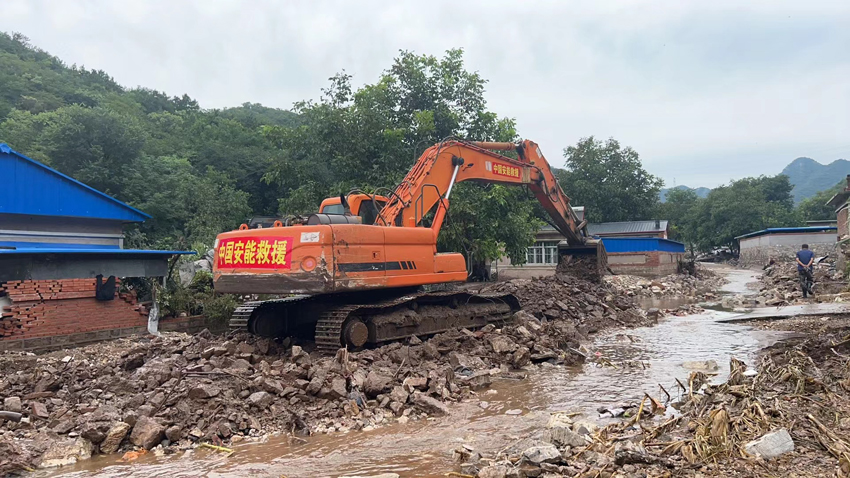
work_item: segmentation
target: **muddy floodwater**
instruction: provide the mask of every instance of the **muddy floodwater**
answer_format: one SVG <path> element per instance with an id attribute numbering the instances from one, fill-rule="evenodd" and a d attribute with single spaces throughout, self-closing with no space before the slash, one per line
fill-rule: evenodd
<path id="1" fill-rule="evenodd" d="M 746 326 L 717 322 L 734 314 L 729 311 L 707 309 L 703 314 L 662 319 L 657 326 L 609 332 L 599 336 L 588 346 L 589 358 L 585 366 L 574 368 L 548 366 L 535 369 L 526 380 L 496 380 L 489 391 L 483 391 L 477 399 L 454 405 L 450 416 L 424 421 L 395 424 L 369 431 L 313 436 L 303 441 L 280 436 L 261 443 L 247 443 L 234 446 L 236 453 L 228 457 L 216 452 L 201 449 L 162 457 L 148 455 L 131 464 L 117 462 L 117 456 L 100 456 L 72 467 L 37 473 L 31 476 L 122 477 L 168 476 L 173 477 L 206 476 L 219 477 L 260 476 L 296 478 L 375 474 L 393 472 L 405 477 L 440 477 L 455 469 L 451 451 L 464 443 L 482 452 L 496 451 L 540 428 L 554 411 L 580 411 L 586 420 L 599 421 L 598 407 L 613 408 L 625 403 L 639 402 L 646 392 L 662 401 L 667 399 L 662 387 L 671 395 L 679 393 L 675 379 L 685 380 L 693 369 L 716 373 L 715 381 L 725 380 L 731 355 L 752 365 L 759 350 L 787 336 L 782 332 L 756 330 Z M 756 272 L 716 267 L 730 282 L 722 288 L 728 294 L 746 294 L 752 290 L 746 285 L 756 280 Z M 715 372 L 710 361 L 719 366 Z"/>

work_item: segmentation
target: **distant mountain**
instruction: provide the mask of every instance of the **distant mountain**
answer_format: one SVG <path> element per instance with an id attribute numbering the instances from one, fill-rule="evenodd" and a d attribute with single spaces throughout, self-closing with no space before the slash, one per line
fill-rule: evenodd
<path id="1" fill-rule="evenodd" d="M 703 187 L 695 188 L 690 188 L 684 185 L 680 185 L 672 188 L 662 188 L 659 193 L 659 199 L 662 203 L 666 201 L 666 197 L 668 192 L 674 189 L 681 190 L 691 190 L 695 192 L 699 198 L 705 198 L 711 190 L 708 188 Z"/>
<path id="2" fill-rule="evenodd" d="M 792 193 L 795 203 L 799 202 L 814 195 L 819 192 L 830 188 L 834 186 L 850 173 L 850 161 L 839 159 L 825 165 L 806 157 L 799 157 L 783 169 L 781 173 L 787 175 L 794 186 Z"/>

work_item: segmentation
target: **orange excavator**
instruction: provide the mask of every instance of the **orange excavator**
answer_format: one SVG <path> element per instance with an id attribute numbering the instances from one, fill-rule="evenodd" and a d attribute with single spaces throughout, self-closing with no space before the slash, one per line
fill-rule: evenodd
<path id="1" fill-rule="evenodd" d="M 571 263 L 580 263 L 602 272 L 608 264 L 602 243 L 587 236 L 586 223 L 578 218 L 537 144 L 528 140 L 517 143 L 469 142 L 451 139 L 436 144 L 425 151 L 397 188 L 382 195 L 359 192 L 323 200 L 319 213 L 275 221 L 272 227 L 249 228 L 245 223 L 238 230 L 222 233 L 215 239 L 214 288 L 223 293 L 287 295 L 281 299 L 247 302 L 235 310 L 230 327 L 269 337 L 292 336 L 314 341 L 319 349 L 332 352 L 341 347 L 357 348 L 416 335 L 429 335 L 457 327 L 473 328 L 508 319 L 521 306 L 514 295 L 488 295 L 459 290 L 436 290 L 439 284 L 466 282 L 468 275 L 465 259 L 460 253 L 437 253 L 437 238 L 447 213 L 453 186 L 462 181 L 527 186 L 551 217 L 553 226 L 567 239 L 559 245 L 560 270 L 569 269 Z M 515 151 L 517 159 L 503 155 L 498 151 Z"/>

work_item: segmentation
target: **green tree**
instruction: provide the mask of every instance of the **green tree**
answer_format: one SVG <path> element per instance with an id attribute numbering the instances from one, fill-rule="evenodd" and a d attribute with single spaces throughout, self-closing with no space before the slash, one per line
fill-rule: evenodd
<path id="1" fill-rule="evenodd" d="M 603 142 L 592 137 L 581 139 L 576 145 L 565 148 L 566 169 L 558 171 L 559 182 L 571 198 L 573 206 L 586 206 L 586 219 L 592 222 L 606 222 L 650 219 L 653 213 L 657 210 L 658 194 L 663 184 L 662 180 L 648 173 L 642 166 L 638 153 L 630 147 L 623 148 L 614 138 Z"/>
<path id="2" fill-rule="evenodd" d="M 687 245 L 689 250 L 694 254 L 698 240 L 697 233 L 698 226 L 696 213 L 698 209 L 698 204 L 703 200 L 697 196 L 695 191 L 688 189 L 672 189 L 668 193 L 665 203 L 659 203 L 657 217 L 669 220 L 669 234 L 671 239 L 683 242 Z"/>
<path id="3" fill-rule="evenodd" d="M 443 58 L 402 51 L 393 64 L 376 82 L 355 90 L 351 84 L 351 76 L 343 72 L 331 78 L 319 101 L 297 103 L 295 109 L 300 121 L 294 126 L 264 126 L 264 137 L 277 150 L 265 179 L 279 187 L 281 214 L 314 212 L 322 199 L 358 188 L 368 191 L 381 187 L 394 188 L 426 148 L 448 137 L 464 137 L 477 140 L 513 141 L 518 138 L 513 120 L 499 117 L 486 109 L 484 94 L 485 79 L 465 69 L 461 50 L 449 50 Z M 483 262 L 496 259 L 507 253 L 515 263 L 525 262 L 525 251 L 540 223 L 534 219 L 532 206 L 519 189 L 463 183 L 454 188 L 450 211 L 438 243 L 439 249 L 464 252 L 469 260 Z"/>
<path id="4" fill-rule="evenodd" d="M 842 181 L 830 189 L 819 192 L 813 196 L 803 200 L 799 204 L 797 208 L 800 216 L 804 221 L 823 220 L 836 220 L 836 212 L 834 207 L 827 205 L 827 202 L 836 194 L 842 191 L 846 185 L 846 181 Z"/>
<path id="5" fill-rule="evenodd" d="M 739 249 L 735 237 L 771 227 L 794 227 L 802 222 L 793 207 L 793 199 L 791 195 L 792 186 L 786 176 L 780 175 L 770 177 L 746 178 L 732 182 L 728 185 L 713 189 L 705 200 L 697 202 L 695 221 L 697 228 L 697 243 L 700 250 L 708 250 L 716 246 L 727 246 L 734 250 Z"/>

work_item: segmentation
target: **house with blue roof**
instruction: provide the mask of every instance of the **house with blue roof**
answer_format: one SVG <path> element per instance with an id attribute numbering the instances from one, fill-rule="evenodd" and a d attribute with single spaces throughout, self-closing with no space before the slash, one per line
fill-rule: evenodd
<path id="1" fill-rule="evenodd" d="M 742 235 L 735 238 L 739 244 L 739 263 L 746 266 L 767 264 L 771 259 L 792 261 L 803 244 L 808 244 L 810 249 L 818 256 L 834 255 L 836 244 L 838 240 L 838 227 L 831 225 L 817 226 L 770 228 Z"/>
<path id="2" fill-rule="evenodd" d="M 0 189 L 0 281 L 91 278 L 97 275 L 123 277 L 147 277 L 164 276 L 167 272 L 167 260 L 182 251 L 155 251 L 123 248 L 123 227 L 130 223 L 140 223 L 150 218 L 147 214 L 11 149 L 7 144 L 0 144 L 0 175 L 4 180 Z"/>
<path id="3" fill-rule="evenodd" d="M 123 226 L 151 219 L 149 215 L 30 158 L 0 143 L 0 238 L 0 349 L 41 350 L 129 335 L 146 331 L 147 325 L 147 310 L 132 293 L 120 293 L 117 284 L 120 279 L 131 277 L 166 277 L 170 258 L 192 252 L 124 249 Z"/>
<path id="4" fill-rule="evenodd" d="M 646 220 L 587 224 L 587 230 L 590 235 L 602 241 L 607 253 L 609 267 L 616 273 L 636 275 L 654 278 L 676 273 L 678 269 L 678 264 L 685 255 L 685 244 L 668 239 L 669 222 L 665 220 Z M 494 264 L 501 279 L 536 277 L 554 275 L 558 259 L 558 245 L 566 239 L 552 226 L 545 225 L 537 232 L 535 243 L 527 249 L 526 264 L 513 266 L 507 257 Z M 577 216 L 583 221 L 584 207 L 574 207 Z"/>

